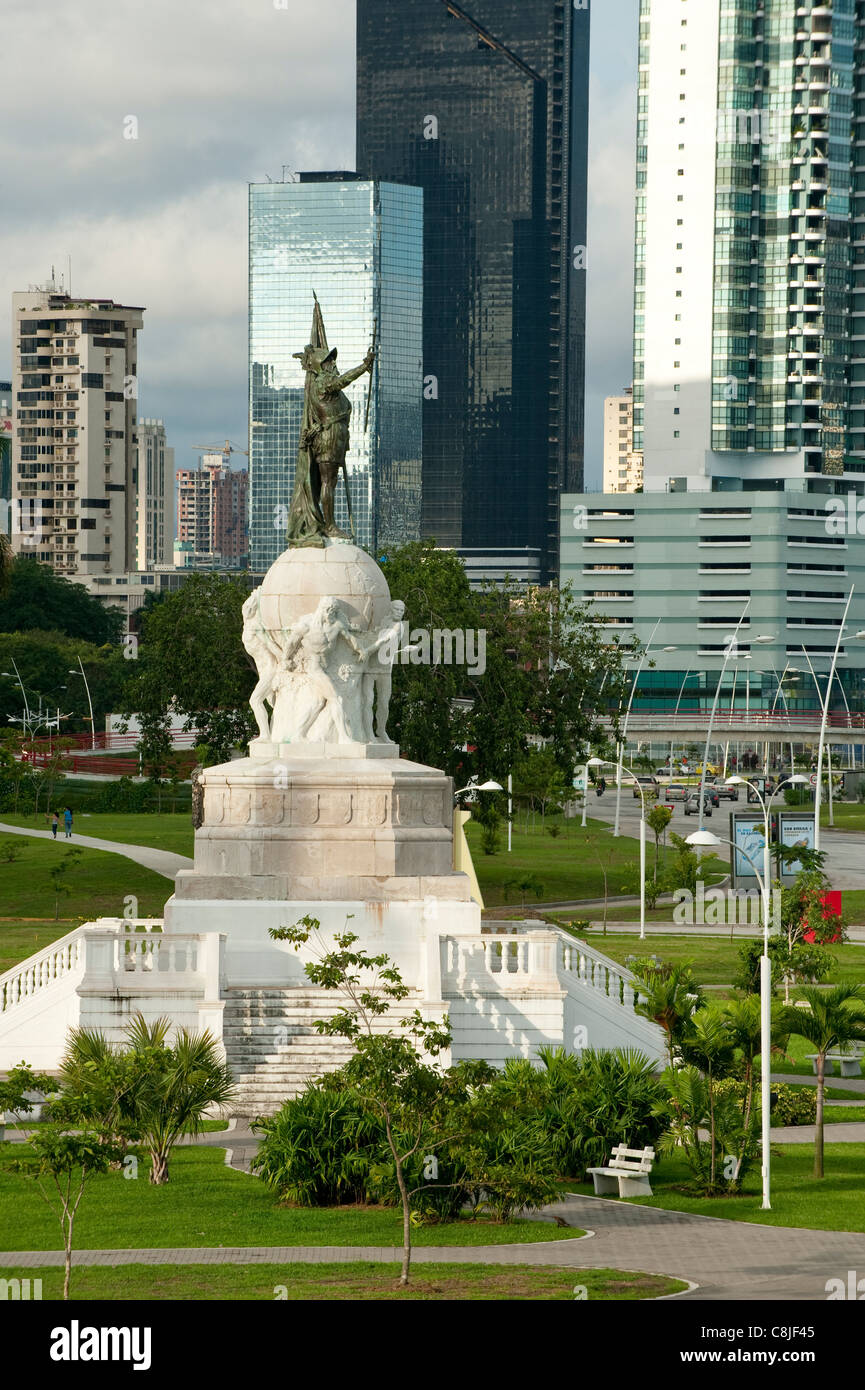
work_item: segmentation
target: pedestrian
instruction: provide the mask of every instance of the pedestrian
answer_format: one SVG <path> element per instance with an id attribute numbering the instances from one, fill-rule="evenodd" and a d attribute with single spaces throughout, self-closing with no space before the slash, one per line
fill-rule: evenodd
<path id="1" fill-rule="evenodd" d="M 58 812 L 52 812 L 51 821 L 52 836 L 56 841 L 59 824 Z"/>
<path id="2" fill-rule="evenodd" d="M 71 809 L 68 806 L 64 808 L 64 820 L 65 838 L 71 838 L 72 834 L 73 816 Z"/>

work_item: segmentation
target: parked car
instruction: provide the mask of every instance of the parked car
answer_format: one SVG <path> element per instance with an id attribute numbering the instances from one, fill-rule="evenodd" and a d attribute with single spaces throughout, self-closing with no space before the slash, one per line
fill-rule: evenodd
<path id="1" fill-rule="evenodd" d="M 672 783 L 664 788 L 664 800 L 669 802 L 686 801 L 689 794 L 689 789 L 683 784 Z"/>
<path id="2" fill-rule="evenodd" d="M 643 797 L 652 798 L 656 798 L 658 794 L 658 783 L 656 777 L 652 776 L 637 776 L 636 779 L 632 779 L 632 793 L 634 800 L 641 796 L 641 788 Z"/>
<path id="3" fill-rule="evenodd" d="M 700 808 L 699 794 L 697 793 L 689 797 L 685 803 L 684 809 L 685 815 L 698 815 Z M 711 818 L 712 812 L 712 803 L 708 793 L 704 797 L 704 815 Z"/>
<path id="4" fill-rule="evenodd" d="M 717 778 L 713 784 L 714 790 L 716 791 L 719 798 L 735 801 L 739 801 L 739 787 L 735 785 L 729 786 L 723 778 Z"/>

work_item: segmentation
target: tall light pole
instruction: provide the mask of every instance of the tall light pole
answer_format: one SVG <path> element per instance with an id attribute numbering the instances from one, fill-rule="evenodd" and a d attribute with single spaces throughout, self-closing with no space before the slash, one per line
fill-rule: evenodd
<path id="1" fill-rule="evenodd" d="M 818 684 L 818 699 L 821 699 L 822 713 L 818 752 L 817 779 L 815 790 L 815 850 L 820 850 L 820 812 L 823 754 L 831 691 L 834 679 L 842 640 L 845 632 L 846 622 L 855 587 L 851 586 L 839 628 L 826 688 L 825 695 L 821 698 Z M 854 640 L 865 639 L 865 629 L 854 633 Z M 810 663 L 807 652 L 803 645 L 802 649 Z"/>
<path id="2" fill-rule="evenodd" d="M 620 760 L 616 765 L 612 761 L 598 758 L 588 759 L 586 766 L 586 773 L 589 767 L 616 766 L 617 770 L 617 791 L 620 787 L 622 771 L 627 771 L 634 779 L 634 784 L 639 793 L 641 802 L 641 814 L 639 839 L 640 849 L 640 939 L 645 940 L 645 921 L 646 905 L 645 890 L 646 868 L 646 836 L 645 795 L 636 774 L 630 769 L 624 769 Z"/>
<path id="3" fill-rule="evenodd" d="M 764 874 L 762 875 L 750 855 L 727 838 L 717 836 L 711 832 L 701 829 L 686 837 L 686 843 L 697 848 L 715 848 L 725 843 L 731 846 L 735 853 L 740 853 L 751 865 L 760 887 L 763 905 L 764 947 L 761 959 L 761 1117 L 762 1149 L 762 1210 L 771 1210 L 770 1160 L 771 1098 L 771 966 L 768 951 L 769 925 L 769 900 L 765 869 L 765 851 L 764 856 Z"/>
<path id="4" fill-rule="evenodd" d="M 92 700 L 88 681 L 79 655 L 78 660 L 80 669 L 69 668 L 69 674 L 81 675 L 84 681 L 90 714 L 91 732 L 91 744 L 92 750 L 96 749 L 95 725 L 94 720 Z"/>
<path id="5" fill-rule="evenodd" d="M 652 645 L 653 640 L 662 619 L 659 618 L 654 627 L 648 643 L 642 654 L 635 674 L 630 693 L 621 737 L 618 744 L 617 757 L 617 781 L 615 815 L 613 834 L 617 838 L 620 833 L 620 812 L 621 778 L 623 767 L 623 759 L 627 736 L 628 723 L 635 693 L 640 675 Z M 673 652 L 678 649 L 674 646 L 665 646 L 662 650 L 666 652 Z"/>
<path id="6" fill-rule="evenodd" d="M 687 668 L 685 675 L 680 687 L 674 712 L 674 722 L 678 715 L 681 700 L 684 692 L 685 686 L 692 673 L 691 668 Z M 672 781 L 673 775 L 673 757 L 675 725 L 671 735 L 670 754 L 670 776 Z M 694 675 L 699 679 L 699 673 L 694 671 Z"/>
<path id="7" fill-rule="evenodd" d="M 748 598 L 736 628 L 726 645 L 724 659 L 716 688 L 708 727 L 703 760 L 699 796 L 699 830 L 703 830 L 704 813 L 705 783 L 711 737 L 719 696 L 727 666 L 730 659 L 739 655 L 737 648 L 737 635 L 745 619 L 750 602 Z M 751 639 L 751 645 L 760 644 L 771 644 L 774 640 L 774 636 L 762 635 Z"/>

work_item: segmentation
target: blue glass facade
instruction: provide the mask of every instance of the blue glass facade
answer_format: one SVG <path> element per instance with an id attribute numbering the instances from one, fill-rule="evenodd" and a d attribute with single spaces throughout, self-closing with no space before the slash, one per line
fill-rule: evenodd
<path id="1" fill-rule="evenodd" d="M 293 487 L 303 405 L 304 371 L 293 356 L 309 342 L 315 291 L 321 305 L 329 346 L 337 348 L 343 372 L 360 364 L 377 331 L 378 368 L 346 390 L 353 407 L 347 467 L 357 543 L 373 551 L 419 538 L 421 513 L 423 258 L 423 194 L 419 188 L 334 176 L 303 175 L 300 182 L 250 185 L 249 222 L 250 564 L 253 572 L 264 573 L 285 547 L 285 522 Z M 336 520 L 345 530 L 349 527 L 344 492 L 340 487 Z M 364 426 L 371 381 L 368 426 Z"/>

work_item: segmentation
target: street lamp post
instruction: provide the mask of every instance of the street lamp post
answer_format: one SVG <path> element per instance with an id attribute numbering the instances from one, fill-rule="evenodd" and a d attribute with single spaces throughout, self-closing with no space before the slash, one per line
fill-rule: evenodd
<path id="1" fill-rule="evenodd" d="M 846 602 L 843 616 L 839 628 L 825 692 L 821 698 L 819 685 L 806 649 L 802 648 L 812 672 L 822 709 L 821 725 L 818 748 L 817 780 L 815 790 L 815 850 L 820 850 L 820 812 L 823 754 L 831 691 L 836 671 L 838 657 L 845 630 L 846 622 L 855 587 L 851 586 Z M 854 635 L 854 640 L 862 640 L 865 636 L 865 630 L 859 630 Z"/>
<path id="2" fill-rule="evenodd" d="M 629 768 L 624 768 L 621 762 L 615 764 L 611 761 L 598 758 L 591 758 L 586 765 L 586 774 L 588 778 L 588 767 L 617 766 L 617 790 L 620 790 L 622 770 L 627 771 L 633 778 L 641 799 L 641 813 L 639 838 L 640 850 L 640 939 L 644 940 L 646 935 L 645 928 L 646 903 L 645 894 L 646 868 L 646 839 L 645 794 L 636 774 Z"/>
<path id="3" fill-rule="evenodd" d="M 750 602 L 748 598 L 735 630 L 727 643 L 724 658 L 715 693 L 707 732 L 700 783 L 698 813 L 700 818 L 699 829 L 703 829 L 704 814 L 705 782 L 712 731 L 721 688 L 727 665 L 731 657 L 738 656 L 737 647 L 737 635 L 745 619 Z M 767 634 L 751 639 L 752 644 L 769 644 L 775 639 Z"/>
<path id="4" fill-rule="evenodd" d="M 719 837 L 708 831 L 701 829 L 686 838 L 686 843 L 699 848 L 715 848 L 724 843 L 728 844 L 751 864 L 760 887 L 764 911 L 764 948 L 761 960 L 761 1123 L 762 1145 L 762 1210 L 771 1210 L 770 1138 L 771 1120 L 771 964 L 768 953 L 769 921 L 769 902 L 765 878 L 765 853 L 763 877 L 749 854 L 725 837 Z"/>
<path id="5" fill-rule="evenodd" d="M 621 737 L 618 743 L 617 754 L 617 782 L 615 816 L 613 834 L 617 838 L 620 833 L 620 808 L 621 776 L 623 768 L 623 759 L 627 736 L 628 723 L 635 693 L 641 672 L 648 656 L 658 627 L 662 619 L 658 618 L 648 642 L 641 656 L 631 688 Z M 673 652 L 677 650 L 675 646 L 669 645 L 661 649 L 666 652 Z"/>
<path id="6" fill-rule="evenodd" d="M 84 681 L 87 697 L 90 715 L 91 731 L 91 747 L 95 752 L 96 746 L 95 727 L 92 700 L 88 680 L 79 654 L 78 660 L 80 669 L 69 668 L 69 674 L 81 675 Z"/>

